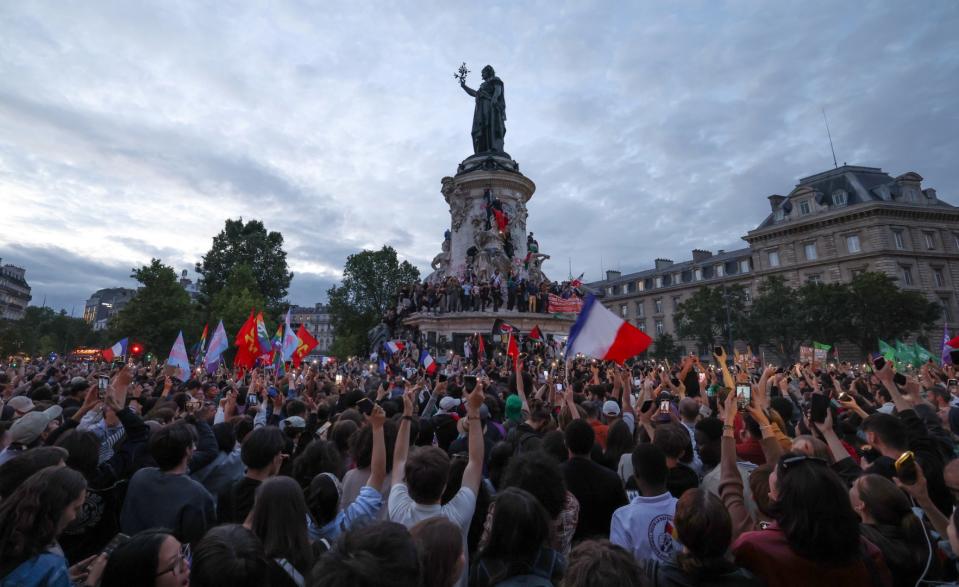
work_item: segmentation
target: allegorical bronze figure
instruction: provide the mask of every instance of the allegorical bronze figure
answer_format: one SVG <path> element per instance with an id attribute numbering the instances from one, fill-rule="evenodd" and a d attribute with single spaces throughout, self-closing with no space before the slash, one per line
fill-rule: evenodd
<path id="1" fill-rule="evenodd" d="M 466 76 L 469 72 L 463 64 L 455 76 L 466 93 L 475 98 L 475 106 L 471 133 L 475 154 L 488 153 L 504 153 L 505 124 L 506 118 L 505 109 L 504 84 L 495 74 L 494 69 L 489 65 L 485 66 L 482 71 L 483 82 L 476 91 L 465 84 Z"/>

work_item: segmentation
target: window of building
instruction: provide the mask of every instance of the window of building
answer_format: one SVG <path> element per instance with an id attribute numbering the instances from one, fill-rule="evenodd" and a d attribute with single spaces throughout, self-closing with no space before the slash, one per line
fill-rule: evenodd
<path id="1" fill-rule="evenodd" d="M 639 292 L 645 291 L 645 282 L 639 280 L 636 284 L 637 288 Z"/>
<path id="2" fill-rule="evenodd" d="M 924 239 L 924 243 L 927 250 L 935 250 L 935 236 L 933 232 L 923 232 Z"/>
<path id="3" fill-rule="evenodd" d="M 607 295 L 612 296 L 613 296 L 615 291 L 615 287 L 611 286 L 607 287 Z"/>
<path id="4" fill-rule="evenodd" d="M 943 309 L 943 315 L 946 322 L 953 322 L 953 316 L 950 299 L 949 297 L 941 297 L 940 302 Z"/>
<path id="5" fill-rule="evenodd" d="M 653 284 L 654 284 L 653 280 L 650 278 L 646 278 L 644 281 L 644 290 L 648 290 L 653 288 Z"/>
<path id="6" fill-rule="evenodd" d="M 953 233 L 954 243 L 955 248 L 959 251 L 959 233 Z"/>
<path id="7" fill-rule="evenodd" d="M 942 268 L 933 268 L 933 273 L 935 285 L 937 287 L 945 287 L 945 281 L 944 274 Z"/>
<path id="8" fill-rule="evenodd" d="M 656 320 L 655 323 L 655 331 L 657 336 L 661 336 L 664 332 L 664 324 L 662 320 Z"/>
<path id="9" fill-rule="evenodd" d="M 700 268 L 698 268 L 694 270 L 694 280 L 697 281 L 701 281 L 703 278 L 703 270 Z"/>
<path id="10" fill-rule="evenodd" d="M 849 253 L 856 253 L 861 251 L 860 241 L 858 235 L 848 235 L 846 238 L 847 249 Z"/>
<path id="11" fill-rule="evenodd" d="M 663 287 L 663 277 L 658 275 L 655 279 L 655 288 L 659 288 Z"/>
<path id="12" fill-rule="evenodd" d="M 781 209 L 777 209 L 774 213 L 774 221 L 779 222 L 784 220 L 784 211 Z"/>
<path id="13" fill-rule="evenodd" d="M 674 310 L 678 308 L 681 302 L 681 296 L 673 296 L 672 299 L 672 307 Z"/>
<path id="14" fill-rule="evenodd" d="M 636 327 L 641 331 L 645 332 L 646 330 L 646 324 L 645 320 L 636 320 Z"/>
<path id="15" fill-rule="evenodd" d="M 662 298 L 656 298 L 654 301 L 655 314 L 662 314 L 663 310 L 662 303 Z"/>
<path id="16" fill-rule="evenodd" d="M 672 274 L 666 274 L 660 279 L 662 279 L 662 283 L 664 286 L 668 286 L 673 284 Z"/>
<path id="17" fill-rule="evenodd" d="M 807 276 L 806 281 L 807 283 L 818 284 L 822 284 L 822 278 L 821 274 L 811 274 Z"/>
<path id="18" fill-rule="evenodd" d="M 640 302 L 636 302 L 636 310 L 637 316 L 641 318 L 645 316 L 644 307 L 644 302 L 642 301 L 638 301 Z"/>
<path id="19" fill-rule="evenodd" d="M 683 283 L 687 283 L 691 282 L 693 278 L 692 273 L 692 271 L 688 270 L 682 271 L 682 275 L 681 279 Z"/>
<path id="20" fill-rule="evenodd" d="M 804 252 L 806 260 L 812 261 L 818 258 L 816 246 L 815 242 L 804 244 Z"/>
<path id="21" fill-rule="evenodd" d="M 811 211 L 810 204 L 808 200 L 804 200 L 799 203 L 800 213 L 802 215 L 808 215 Z"/>
<path id="22" fill-rule="evenodd" d="M 900 267 L 903 283 L 905 285 L 909 286 L 913 285 L 913 279 L 911 266 L 907 265 L 901 265 Z"/>
<path id="23" fill-rule="evenodd" d="M 626 304 L 622 304 L 620 308 L 621 313 L 621 317 L 626 318 L 628 317 L 628 305 Z"/>
<path id="24" fill-rule="evenodd" d="M 903 230 L 899 229 L 893 229 L 893 232 L 895 248 L 899 250 L 905 250 L 904 241 L 904 237 Z"/>
<path id="25" fill-rule="evenodd" d="M 847 193 L 844 189 L 839 189 L 834 191 L 832 196 L 833 202 L 833 206 L 838 207 L 843 207 L 847 205 Z"/>
<path id="26" fill-rule="evenodd" d="M 865 268 L 856 268 L 851 270 L 851 278 L 855 278 L 861 275 L 865 272 Z"/>
<path id="27" fill-rule="evenodd" d="M 780 267 L 780 259 L 778 250 L 768 251 L 768 262 L 770 267 Z"/>
<path id="28" fill-rule="evenodd" d="M 751 292 L 748 288 L 743 290 L 744 297 L 744 301 L 747 303 L 751 303 L 752 299 L 751 298 Z"/>
<path id="29" fill-rule="evenodd" d="M 748 273 L 750 270 L 750 259 L 744 259 L 739 261 L 739 273 Z"/>
<path id="30" fill-rule="evenodd" d="M 725 269 L 723 265 L 724 264 L 717 264 L 715 267 L 715 275 L 718 277 L 723 277 L 725 274 Z"/>

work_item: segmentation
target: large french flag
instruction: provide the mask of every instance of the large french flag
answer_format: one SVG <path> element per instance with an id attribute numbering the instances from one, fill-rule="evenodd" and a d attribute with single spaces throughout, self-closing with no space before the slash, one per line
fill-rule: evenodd
<path id="1" fill-rule="evenodd" d="M 399 340 L 392 340 L 384 343 L 386 349 L 391 355 L 401 351 L 405 348 L 404 342 Z"/>
<path id="2" fill-rule="evenodd" d="M 437 365 L 427 350 L 423 350 L 420 357 L 420 361 L 421 365 L 425 368 L 425 372 L 429 375 L 433 375 L 436 371 L 438 366 Z"/>
<path id="3" fill-rule="evenodd" d="M 580 353 L 597 359 L 613 361 L 621 365 L 626 360 L 643 352 L 650 346 L 653 340 L 637 328 L 621 319 L 600 303 L 590 294 L 586 299 L 576 322 L 571 329 L 566 349 L 566 358 Z"/>
<path id="4" fill-rule="evenodd" d="M 109 348 L 101 351 L 104 360 L 108 362 L 113 360 L 114 358 L 124 356 L 127 354 L 128 338 L 124 338 Z"/>

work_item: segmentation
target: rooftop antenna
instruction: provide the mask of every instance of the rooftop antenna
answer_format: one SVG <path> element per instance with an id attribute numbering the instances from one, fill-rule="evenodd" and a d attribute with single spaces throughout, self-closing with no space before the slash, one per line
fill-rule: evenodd
<path id="1" fill-rule="evenodd" d="M 600 280 L 601 280 L 605 279 L 604 275 L 605 275 L 604 265 L 603 264 L 603 259 L 601 255 L 601 271 Z"/>
<path id="2" fill-rule="evenodd" d="M 571 271 L 571 257 L 568 257 L 568 266 L 569 278 L 571 281 L 573 277 Z"/>
<path id="3" fill-rule="evenodd" d="M 822 108 L 822 112 L 827 132 L 827 136 L 829 140 L 831 150 L 835 168 L 838 168 L 838 164 L 830 131 L 828 124 L 828 122 L 824 108 Z"/>

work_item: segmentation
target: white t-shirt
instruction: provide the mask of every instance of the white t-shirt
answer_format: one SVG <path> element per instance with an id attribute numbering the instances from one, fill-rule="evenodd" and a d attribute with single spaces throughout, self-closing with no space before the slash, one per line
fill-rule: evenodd
<path id="1" fill-rule="evenodd" d="M 421 521 L 435 517 L 445 517 L 461 528 L 462 544 L 465 561 L 464 570 L 458 581 L 458 586 L 467 587 L 469 562 L 468 555 L 467 536 L 476 505 L 476 494 L 467 487 L 462 487 L 449 503 L 442 506 L 438 504 L 426 505 L 415 503 L 409 495 L 407 486 L 404 482 L 392 486 L 390 491 L 388 504 L 389 514 L 389 520 L 399 523 L 409 528 Z"/>
<path id="2" fill-rule="evenodd" d="M 668 493 L 653 497 L 634 497 L 630 504 L 619 508 L 614 512 L 611 522 L 610 541 L 632 552 L 637 561 L 642 562 L 655 557 L 659 562 L 668 562 L 678 548 L 672 537 L 672 522 L 677 500 Z"/>

